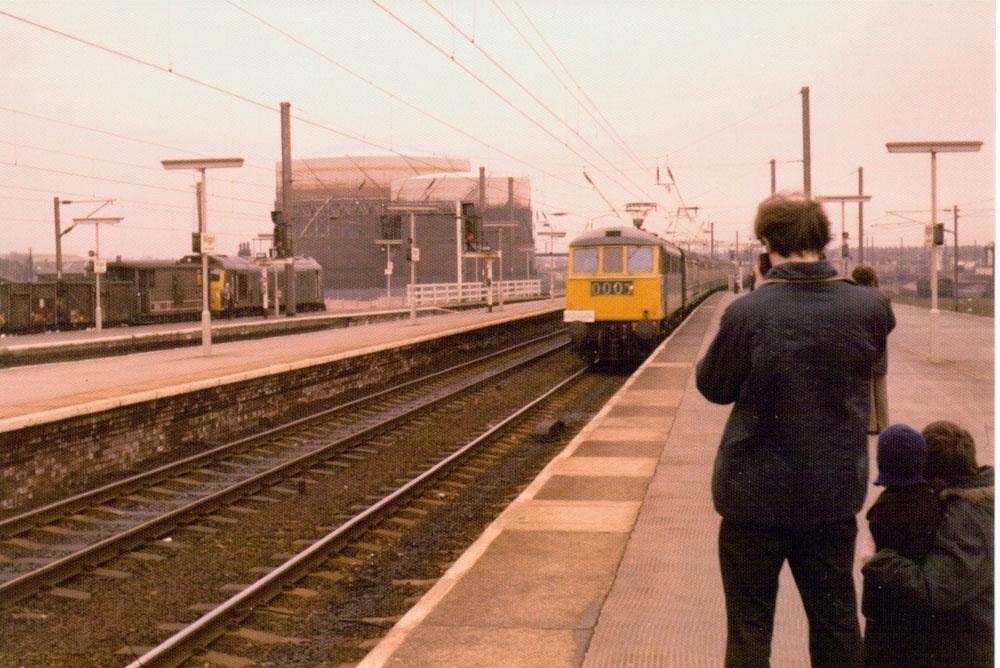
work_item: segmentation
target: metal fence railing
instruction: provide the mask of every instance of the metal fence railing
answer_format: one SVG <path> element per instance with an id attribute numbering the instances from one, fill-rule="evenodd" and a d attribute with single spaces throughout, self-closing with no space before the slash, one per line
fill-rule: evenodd
<path id="1" fill-rule="evenodd" d="M 412 298 L 417 306 L 436 305 L 454 305 L 466 303 L 486 303 L 489 298 L 489 289 L 483 282 L 474 283 L 418 284 L 407 286 L 407 298 Z M 536 279 L 530 280 L 518 280 L 498 281 L 493 283 L 493 300 L 508 299 L 517 299 L 542 296 L 541 281 Z"/>

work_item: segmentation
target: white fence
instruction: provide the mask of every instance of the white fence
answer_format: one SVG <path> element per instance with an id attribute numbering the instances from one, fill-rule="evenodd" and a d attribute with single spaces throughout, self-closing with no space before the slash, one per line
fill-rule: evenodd
<path id="1" fill-rule="evenodd" d="M 419 284 L 407 286 L 407 299 L 414 298 L 416 306 L 437 305 L 454 305 L 464 303 L 484 303 L 488 301 L 488 289 L 482 282 L 475 283 L 449 284 Z M 507 280 L 493 283 L 493 303 L 500 301 L 502 292 L 502 299 L 507 300 L 538 296 L 542 294 L 540 280 Z"/>

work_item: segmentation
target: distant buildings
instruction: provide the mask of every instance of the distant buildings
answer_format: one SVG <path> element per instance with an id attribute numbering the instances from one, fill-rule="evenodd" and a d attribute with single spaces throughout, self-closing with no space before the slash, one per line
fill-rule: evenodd
<path id="1" fill-rule="evenodd" d="M 453 283 L 458 281 L 457 251 L 461 233 L 455 217 L 456 202 L 479 203 L 478 175 L 471 173 L 468 160 L 441 157 L 347 156 L 292 160 L 292 208 L 291 237 L 294 254 L 316 258 L 324 268 L 326 288 L 341 291 L 367 291 L 386 288 L 386 250 L 375 242 L 382 236 L 381 219 L 390 202 L 433 204 L 434 214 L 417 216 L 415 247 L 421 249 L 416 278 L 419 283 Z M 530 180 L 525 177 L 488 176 L 486 182 L 483 242 L 494 248 L 502 248 L 505 279 L 534 276 Z M 402 245 L 393 250 L 393 285 L 404 286 L 410 275 L 404 254 L 409 231 L 408 216 L 403 216 Z M 463 282 L 475 282 L 482 267 L 473 258 L 462 261 Z M 280 164 L 277 169 L 276 203 L 281 201 Z M 510 227 L 490 227 L 501 223 Z"/>

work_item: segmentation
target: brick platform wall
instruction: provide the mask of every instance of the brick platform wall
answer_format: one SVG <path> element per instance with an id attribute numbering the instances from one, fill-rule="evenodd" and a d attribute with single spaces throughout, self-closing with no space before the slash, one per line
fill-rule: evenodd
<path id="1" fill-rule="evenodd" d="M 0 434 L 0 516 L 7 516 L 210 448 L 243 435 L 307 414 L 311 409 L 406 374 L 430 367 L 442 354 L 453 355 L 512 343 L 550 331 L 561 324 L 560 316 L 549 314 L 398 348 L 269 376 L 136 404 Z"/>

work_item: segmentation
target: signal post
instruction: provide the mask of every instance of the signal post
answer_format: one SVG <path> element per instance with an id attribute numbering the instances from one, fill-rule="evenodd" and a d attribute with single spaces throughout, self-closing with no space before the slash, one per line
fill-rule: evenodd
<path id="1" fill-rule="evenodd" d="M 408 299 L 410 310 L 410 322 L 414 323 L 416 319 L 416 297 L 415 293 L 417 264 L 420 258 L 419 248 L 416 244 L 416 215 L 436 215 L 441 213 L 441 207 L 438 203 L 422 202 L 398 202 L 391 203 L 386 207 L 386 211 L 391 214 L 408 214 L 409 220 L 409 236 L 406 243 L 406 258 L 410 263 L 410 278 Z M 390 274 L 392 266 L 387 266 L 387 278 Z"/>

